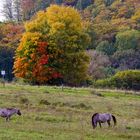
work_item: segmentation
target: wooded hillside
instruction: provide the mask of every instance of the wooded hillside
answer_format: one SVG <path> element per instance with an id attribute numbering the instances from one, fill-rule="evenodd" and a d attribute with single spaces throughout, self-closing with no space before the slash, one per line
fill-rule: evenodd
<path id="1" fill-rule="evenodd" d="M 12 59 L 15 55 L 15 51 L 19 45 L 20 40 L 23 35 L 25 28 L 24 24 L 28 21 L 32 22 L 36 19 L 36 15 L 41 9 L 45 13 L 51 4 L 56 4 L 60 6 L 66 7 L 68 6 L 73 7 L 78 10 L 78 12 L 81 16 L 82 21 L 78 21 L 82 25 L 82 29 L 84 33 L 88 36 L 88 43 L 84 44 L 85 51 L 90 58 L 90 63 L 88 63 L 87 78 L 83 81 L 80 82 L 80 85 L 86 85 L 90 83 L 99 79 L 109 78 L 114 75 L 119 71 L 138 69 L 139 71 L 140 67 L 140 4 L 139 0 L 51 0 L 53 1 L 47 0 L 2 0 L 5 2 L 3 12 L 6 18 L 6 22 L 1 22 L 0 27 L 0 70 L 6 69 L 6 78 L 10 81 L 13 77 L 12 70 L 14 60 Z M 63 46 L 64 44 L 55 42 L 57 47 Z M 60 30 L 66 33 L 66 30 L 64 31 L 62 26 L 59 25 Z M 67 81 L 72 80 L 71 77 L 67 77 Z M 77 62 L 76 66 L 81 66 Z M 55 33 L 52 38 L 56 37 Z M 41 19 L 37 22 L 41 22 Z M 78 30 L 78 36 L 80 35 Z M 75 73 L 79 73 L 76 70 Z M 76 30 L 77 26 L 74 30 Z M 54 81 L 50 82 L 53 83 Z"/>

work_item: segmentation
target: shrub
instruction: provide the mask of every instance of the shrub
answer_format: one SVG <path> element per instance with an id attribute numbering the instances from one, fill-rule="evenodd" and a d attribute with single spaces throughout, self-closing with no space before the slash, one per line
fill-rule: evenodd
<path id="1" fill-rule="evenodd" d="M 40 100 L 39 104 L 46 105 L 50 105 L 51 103 L 44 99 L 43 99 L 41 100 Z"/>
<path id="2" fill-rule="evenodd" d="M 20 103 L 23 104 L 29 104 L 29 99 L 25 97 L 21 97 L 19 100 Z"/>
<path id="3" fill-rule="evenodd" d="M 118 88 L 125 89 L 135 89 L 140 90 L 140 70 L 125 70 L 127 71 L 122 71 L 115 74 L 112 78 L 113 82 L 114 80 L 115 82 L 116 85 L 114 85 Z"/>
<path id="4" fill-rule="evenodd" d="M 114 83 L 110 82 L 112 81 L 111 78 L 109 78 L 105 79 L 97 80 L 94 84 L 95 87 L 100 88 L 105 88 L 110 87 L 110 88 L 114 87 Z"/>
<path id="5" fill-rule="evenodd" d="M 81 103 L 77 104 L 71 105 L 72 108 L 81 109 L 87 109 L 85 110 L 89 109 L 92 109 L 92 107 L 87 105 L 84 103 Z"/>
<path id="6" fill-rule="evenodd" d="M 140 90 L 140 70 L 125 70 L 127 71 L 122 71 L 118 72 L 113 76 L 110 78 L 101 80 L 97 80 L 94 85 L 96 87 L 107 88 L 105 87 L 110 88 L 128 89 L 139 90 Z"/>

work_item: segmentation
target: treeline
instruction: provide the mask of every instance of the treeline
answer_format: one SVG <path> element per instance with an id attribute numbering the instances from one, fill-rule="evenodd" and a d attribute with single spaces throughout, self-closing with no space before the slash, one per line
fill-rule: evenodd
<path id="1" fill-rule="evenodd" d="M 7 20 L 11 21 L 22 22 L 31 19 L 31 17 L 35 15 L 38 11 L 43 10 L 47 10 L 45 9 L 51 5 L 51 4 L 55 4 L 62 5 L 62 4 L 68 6 L 73 6 L 80 10 L 84 9 L 88 6 L 93 3 L 92 0 L 3 0 L 4 4 L 3 14 L 4 14 Z"/>
<path id="2" fill-rule="evenodd" d="M 34 19 L 37 12 L 41 10 L 46 11 L 46 8 L 50 6 L 51 4 L 55 4 L 74 7 L 78 10 L 81 15 L 82 19 L 82 25 L 84 29 L 85 33 L 89 35 L 90 40 L 85 47 L 88 56 L 90 56 L 90 61 L 89 66 L 87 72 L 88 76 L 87 80 L 83 81 L 82 84 L 84 83 L 91 84 L 93 80 L 94 82 L 98 80 L 111 77 L 120 71 L 137 69 L 138 71 L 140 68 L 140 5 L 139 0 L 5 0 L 4 9 L 4 13 L 7 20 L 6 22 L 1 23 L 0 28 L 0 70 L 5 69 L 7 72 L 7 78 L 11 80 L 13 76 L 12 73 L 13 61 L 13 57 L 18 46 L 21 37 L 23 32 L 25 31 L 24 27 L 23 22 Z"/>

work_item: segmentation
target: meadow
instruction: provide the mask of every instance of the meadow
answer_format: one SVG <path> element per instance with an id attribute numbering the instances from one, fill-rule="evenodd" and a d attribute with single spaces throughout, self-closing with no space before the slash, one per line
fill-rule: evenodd
<path id="1" fill-rule="evenodd" d="M 22 116 L 13 116 L 9 122 L 6 122 L 4 118 L 0 118 L 0 140 L 140 140 L 140 97 L 139 93 L 135 94 L 135 92 L 124 92 L 104 90 L 97 90 L 90 88 L 76 88 L 64 87 L 63 91 L 61 87 L 41 86 L 18 85 L 13 84 L 6 84 L 5 88 L 0 84 L 0 108 L 7 107 L 11 107 L 18 108 L 22 111 Z M 107 112 L 111 113 L 115 115 L 117 119 L 117 126 L 113 127 L 113 122 L 111 122 L 112 126 L 108 128 L 107 124 L 103 124 L 102 128 L 97 127 L 94 131 L 91 124 L 91 115 L 96 112 Z"/>

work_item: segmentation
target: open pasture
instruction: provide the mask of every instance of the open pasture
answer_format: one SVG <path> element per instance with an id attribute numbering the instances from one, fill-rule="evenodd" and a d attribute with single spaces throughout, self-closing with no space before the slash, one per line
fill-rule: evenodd
<path id="1" fill-rule="evenodd" d="M 12 116 L 11 120 L 7 123 L 4 118 L 0 118 L 0 140 L 95 140 L 140 140 L 140 96 L 129 93 L 125 93 L 114 91 L 106 91 L 102 90 L 98 91 L 88 88 L 73 88 L 65 87 L 63 91 L 60 87 L 39 86 L 41 87 L 24 85 L 25 86 L 17 85 L 9 85 L 4 86 L 0 85 L 0 108 L 9 107 L 19 108 L 22 112 L 22 116 Z M 116 116 L 117 120 L 117 126 L 108 128 L 107 124 L 103 124 L 101 130 L 99 126 L 93 130 L 91 123 L 91 116 L 96 112 L 107 112 L 111 113 Z M 113 122 L 110 123 L 113 125 Z"/>

